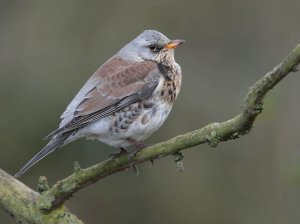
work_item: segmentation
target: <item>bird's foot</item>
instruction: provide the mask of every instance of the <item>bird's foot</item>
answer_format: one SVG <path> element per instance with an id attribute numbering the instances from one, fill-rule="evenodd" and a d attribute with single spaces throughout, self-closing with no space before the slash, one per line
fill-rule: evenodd
<path id="1" fill-rule="evenodd" d="M 128 156 L 129 156 L 129 159 L 132 159 L 140 150 L 148 147 L 152 145 L 150 144 L 146 144 L 140 141 L 137 141 L 133 139 L 129 138 L 125 140 L 127 140 L 127 141 L 136 147 Z"/>
<path id="2" fill-rule="evenodd" d="M 109 154 L 109 158 L 110 156 L 113 160 L 114 159 L 120 156 L 125 155 L 129 152 L 125 149 L 126 148 L 121 147 L 120 146 L 119 151 L 120 152 L 114 153 Z"/>

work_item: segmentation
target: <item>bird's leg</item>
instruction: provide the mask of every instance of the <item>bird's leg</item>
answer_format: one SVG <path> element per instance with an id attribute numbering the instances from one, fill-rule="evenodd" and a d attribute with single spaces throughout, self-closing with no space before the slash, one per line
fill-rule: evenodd
<path id="1" fill-rule="evenodd" d="M 125 139 L 130 143 L 136 147 L 134 151 L 128 155 L 130 159 L 134 157 L 139 151 L 140 150 L 144 148 L 150 147 L 153 144 L 146 144 L 140 141 L 134 140 L 136 139 L 129 138 Z M 151 163 L 150 168 L 153 166 L 154 162 L 154 160 L 150 160 Z M 134 170 L 137 170 L 137 168 L 135 164 Z M 135 173 L 139 173 L 137 172 L 135 171 Z"/>
<path id="2" fill-rule="evenodd" d="M 125 139 L 131 144 L 135 146 L 136 147 L 133 152 L 133 156 L 135 156 L 138 152 L 140 150 L 144 148 L 146 148 L 150 146 L 149 144 L 146 144 L 141 141 L 137 141 L 137 140 L 130 138 Z"/>
<path id="3" fill-rule="evenodd" d="M 119 147 L 119 152 L 115 153 L 113 153 L 109 154 L 109 158 L 110 156 L 113 160 L 114 159 L 122 155 L 124 155 L 128 153 L 128 151 L 123 147 Z"/>
<path id="4" fill-rule="evenodd" d="M 133 152 L 131 152 L 128 156 L 129 159 L 131 159 L 136 155 L 138 151 L 144 148 L 148 147 L 149 146 L 143 143 L 144 142 L 138 141 L 137 140 L 130 138 L 125 139 L 131 144 L 135 146 L 136 147 Z M 139 175 L 139 171 L 137 165 L 135 164 L 132 165 L 133 169 L 133 170 L 137 176 Z"/>

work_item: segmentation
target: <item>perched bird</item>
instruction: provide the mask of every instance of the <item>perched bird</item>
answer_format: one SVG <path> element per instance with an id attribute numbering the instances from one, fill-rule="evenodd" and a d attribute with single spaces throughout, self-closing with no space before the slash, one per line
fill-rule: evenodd
<path id="1" fill-rule="evenodd" d="M 126 152 L 126 146 L 135 145 L 137 151 L 145 146 L 142 141 L 148 137 L 162 125 L 170 113 L 173 104 L 178 95 L 181 85 L 181 67 L 175 62 L 174 55 L 174 49 L 183 43 L 183 40 L 171 40 L 161 33 L 154 30 L 145 30 L 131 42 L 127 44 L 99 68 L 95 72 L 85 84 L 68 106 L 61 116 L 61 122 L 58 129 L 49 134 L 46 138 L 50 142 L 16 173 L 15 177 L 18 177 L 36 163 L 55 150 L 77 139 L 82 138 L 95 139 L 114 147 L 120 148 L 120 153 Z"/>

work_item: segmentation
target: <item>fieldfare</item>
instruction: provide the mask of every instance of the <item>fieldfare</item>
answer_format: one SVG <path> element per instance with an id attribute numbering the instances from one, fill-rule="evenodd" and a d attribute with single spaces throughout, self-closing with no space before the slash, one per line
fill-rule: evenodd
<path id="1" fill-rule="evenodd" d="M 15 177 L 18 177 L 36 163 L 52 152 L 65 145 L 77 139 L 82 138 L 95 139 L 114 147 L 119 148 L 123 153 L 128 146 L 133 145 L 138 149 L 143 147 L 142 141 L 148 137 L 162 125 L 170 113 L 173 104 L 178 95 L 181 85 L 181 67 L 175 62 L 174 55 L 174 49 L 183 43 L 183 40 L 171 40 L 161 33 L 154 30 L 146 30 L 127 44 L 118 52 L 102 65 L 89 79 L 68 106 L 65 111 L 61 116 L 61 122 L 58 129 L 49 134 L 46 138 L 50 142 L 16 173 Z"/>

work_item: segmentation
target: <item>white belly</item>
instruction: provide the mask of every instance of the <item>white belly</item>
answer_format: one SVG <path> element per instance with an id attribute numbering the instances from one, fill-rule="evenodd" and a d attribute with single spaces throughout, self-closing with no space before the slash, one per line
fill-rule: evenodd
<path id="1" fill-rule="evenodd" d="M 116 147 L 125 147 L 130 145 L 127 139 L 129 138 L 138 141 L 142 141 L 151 135 L 155 131 L 160 128 L 168 116 L 171 110 L 172 106 L 169 104 L 164 104 L 156 102 L 154 107 L 150 109 L 143 111 L 137 118 L 133 123 L 131 123 L 127 130 L 118 133 L 114 131 L 110 128 L 115 119 L 114 119 L 113 115 L 106 117 L 95 122 L 78 131 L 76 135 L 77 138 L 85 137 L 91 139 L 96 139 L 111 146 Z"/>

